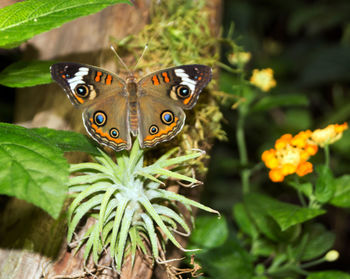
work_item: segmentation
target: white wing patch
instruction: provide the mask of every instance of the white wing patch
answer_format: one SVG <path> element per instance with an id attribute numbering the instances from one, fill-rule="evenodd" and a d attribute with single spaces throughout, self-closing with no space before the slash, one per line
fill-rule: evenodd
<path id="1" fill-rule="evenodd" d="M 182 69 L 175 69 L 175 75 L 181 78 L 181 80 L 182 80 L 180 84 L 188 86 L 190 88 L 191 92 L 194 92 L 195 88 L 197 82 L 189 78 L 189 75 L 185 73 L 186 72 Z"/>
<path id="2" fill-rule="evenodd" d="M 80 67 L 78 71 L 79 72 L 76 72 L 73 78 L 67 79 L 67 80 L 72 91 L 74 91 L 75 87 L 79 84 L 85 84 L 84 80 L 83 82 L 83 77 L 87 75 L 89 71 L 90 70 L 86 67 Z"/>

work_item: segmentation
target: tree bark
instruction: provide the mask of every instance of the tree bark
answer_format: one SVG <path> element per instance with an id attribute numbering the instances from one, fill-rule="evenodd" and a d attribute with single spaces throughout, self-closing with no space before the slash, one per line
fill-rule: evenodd
<path id="1" fill-rule="evenodd" d="M 99 267 L 95 267 L 89 262 L 85 268 L 81 250 L 75 255 L 67 249 L 67 245 L 65 241 L 66 225 L 64 213 L 59 220 L 53 220 L 45 213 L 38 208 L 19 200 L 5 198 L 3 209 L 0 215 L 0 279 L 21 278 L 89 278 L 92 273 L 99 278 L 119 278 L 117 272 L 109 268 L 111 260 L 107 253 L 103 256 Z M 114 54 L 109 50 L 110 44 L 109 37 L 121 39 L 125 36 L 139 32 L 148 22 L 151 2 L 139 0 L 132 6 L 121 4 L 110 7 L 96 14 L 78 19 L 64 25 L 57 29 L 38 35 L 21 46 L 24 59 L 37 60 L 51 60 L 79 62 L 98 66 L 116 72 Z M 69 129 L 81 132 L 85 131 L 81 119 L 81 112 L 73 107 L 66 96 L 56 84 L 52 84 L 18 90 L 15 117 L 16 122 L 32 127 L 44 126 L 57 129 Z M 125 260 L 120 278 L 152 278 L 153 268 L 143 256 L 137 256 L 133 268 L 129 259 Z M 219 29 L 221 0 L 212 0 L 207 3 L 207 8 L 211 15 L 210 25 L 215 36 Z M 164 272 L 157 271 L 155 278 L 166 278 Z M 88 219 L 81 232 L 90 225 L 92 221 Z M 70 161 L 80 161 L 83 159 L 69 156 Z M 0 5 L 12 4 L 14 0 L 8 0 Z"/>

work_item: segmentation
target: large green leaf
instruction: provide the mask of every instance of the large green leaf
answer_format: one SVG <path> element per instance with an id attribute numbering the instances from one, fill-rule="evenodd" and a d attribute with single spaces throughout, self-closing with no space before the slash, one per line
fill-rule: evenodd
<path id="1" fill-rule="evenodd" d="M 291 204 L 278 201 L 267 196 L 257 194 L 253 194 L 248 197 L 250 203 L 255 203 L 261 206 L 262 210 L 266 211 L 267 214 L 275 220 L 283 231 L 294 225 L 302 223 L 315 217 L 325 213 L 326 211 L 322 209 L 306 208 Z"/>
<path id="2" fill-rule="evenodd" d="M 54 218 L 58 217 L 66 195 L 68 177 L 69 173 L 68 169 L 69 165 L 63 156 L 63 152 L 49 141 L 34 131 L 29 129 L 10 124 L 0 123 L 0 193 L 16 197 L 30 202 L 46 211 Z"/>
<path id="3" fill-rule="evenodd" d="M 350 274 L 346 273 L 345 272 L 328 270 L 329 271 L 325 271 L 315 272 L 311 273 L 307 278 L 308 279 L 350 279 Z"/>
<path id="4" fill-rule="evenodd" d="M 25 61 L 21 61 L 12 64 L 3 70 L 0 74 L 0 84 L 5 86 L 12 87 L 26 87 L 33 86 L 41 84 L 46 84 L 52 82 L 50 71 L 50 66 L 56 62 L 52 61 L 33 61 L 29 62 Z"/>
<path id="5" fill-rule="evenodd" d="M 96 147 L 95 142 L 89 139 L 82 134 L 71 131 L 60 130 L 56 130 L 47 128 L 34 128 L 33 131 L 40 135 L 44 137 L 59 148 L 64 152 L 79 151 L 84 152 L 95 155 L 100 155 L 100 153 Z"/>
<path id="6" fill-rule="evenodd" d="M 131 3 L 127 0 L 77 0 L 63 1 L 41 0 L 27 0 L 25 1 L 16 3 L 0 10 L 0 47 L 13 47 L 28 39 L 29 39 L 38 34 L 60 26 L 64 23 L 70 21 L 79 17 L 88 15 L 99 11 L 111 5 L 118 3 Z"/>
<path id="7" fill-rule="evenodd" d="M 341 207 L 350 207 L 350 175 L 345 175 L 341 177 L 340 177 L 335 180 L 335 192 L 333 197 L 330 201 L 330 203 L 336 206 Z"/>

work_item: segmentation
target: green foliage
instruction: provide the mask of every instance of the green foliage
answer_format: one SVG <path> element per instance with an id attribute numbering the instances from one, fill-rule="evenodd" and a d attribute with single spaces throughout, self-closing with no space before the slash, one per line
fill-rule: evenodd
<path id="1" fill-rule="evenodd" d="M 250 194 L 245 196 L 246 206 L 252 210 L 250 210 L 251 214 L 255 214 L 254 211 L 257 211 L 259 215 L 261 214 L 264 216 L 269 216 L 276 221 L 282 231 L 284 231 L 293 226 L 314 218 L 326 212 L 325 210 L 314 208 L 306 208 L 286 203 L 281 202 L 267 196 L 256 194 Z M 258 222 L 257 220 L 254 221 Z"/>
<path id="2" fill-rule="evenodd" d="M 328 218 L 332 218 L 329 205 L 348 208 L 350 199 L 348 167 L 349 163 L 349 132 L 333 137 L 338 141 L 333 145 L 318 145 L 319 152 L 314 159 L 307 159 L 314 166 L 310 175 L 288 174 L 282 183 L 267 181 L 266 169 L 262 172 L 261 158 L 263 151 L 273 148 L 273 142 L 283 134 L 297 134 L 301 129 L 322 128 L 331 121 L 342 123 L 350 117 L 349 110 L 348 87 L 340 82 L 349 79 L 347 67 L 349 53 L 345 53 L 345 46 L 331 46 L 319 47 L 314 41 L 312 47 L 303 45 L 304 41 L 298 42 L 298 46 L 288 52 L 289 45 L 279 45 L 270 38 L 259 38 L 256 42 L 248 41 L 256 38 L 249 38 L 250 29 L 239 34 L 239 42 L 250 46 L 245 48 L 235 44 L 232 25 L 226 34 L 228 39 L 223 39 L 225 55 L 232 66 L 223 65 L 224 72 L 220 75 L 219 85 L 228 123 L 228 129 L 231 139 L 230 145 L 219 145 L 213 155 L 212 174 L 215 180 L 208 182 L 209 193 L 207 197 L 208 201 L 214 200 L 216 205 L 222 206 L 229 217 L 231 205 L 234 225 L 227 224 L 229 228 L 226 242 L 222 245 L 196 254 L 196 259 L 202 266 L 205 278 L 236 278 L 252 278 L 256 279 L 279 278 L 297 279 L 302 278 L 340 278 L 350 275 L 337 271 L 310 272 L 309 268 L 330 261 L 336 260 L 339 254 L 332 250 L 337 235 L 321 223 Z M 246 24 L 247 17 L 254 18 L 254 23 L 270 19 L 271 11 L 267 11 L 267 7 L 261 9 L 246 1 L 232 1 L 228 6 L 236 6 L 235 10 L 227 10 L 227 13 L 233 13 Z M 277 82 L 276 87 L 266 91 L 262 85 L 268 81 L 267 76 L 261 86 L 252 83 L 250 66 L 258 68 L 273 68 Z M 200 242 L 194 236 L 208 234 L 211 224 L 204 222 L 193 231 L 190 241 L 191 248 L 201 248 Z M 291 164 L 294 160 L 293 150 L 289 149 L 289 153 L 279 153 L 276 158 Z M 237 59 L 241 53 L 246 54 L 247 49 L 251 51 L 252 59 L 244 62 Z M 239 257 L 229 262 L 225 262 L 225 249 Z M 307 4 L 290 4 L 294 9 L 293 13 L 297 18 L 299 5 L 301 10 Z M 325 84 L 332 88 L 325 99 L 322 95 Z M 294 62 L 297 55 L 303 57 L 301 65 L 295 66 Z M 323 122 L 314 115 L 317 110 L 322 110 Z M 229 240 L 234 240 L 238 246 L 229 248 Z M 306 12 L 304 20 L 298 28 L 306 22 L 311 21 Z M 310 109 L 316 100 L 322 106 Z M 249 259 L 242 253 L 242 249 L 249 254 Z M 254 49 L 258 44 L 262 44 L 260 50 Z M 272 22 L 268 23 L 270 35 Z M 314 144 L 311 137 L 307 144 Z M 318 28 L 317 23 L 313 22 L 313 27 Z M 267 59 L 275 55 L 278 59 Z M 277 11 L 283 14 L 283 7 Z M 224 268 L 230 272 L 221 272 Z M 271 53 L 266 52 L 271 46 Z M 337 81 L 337 85 L 329 83 Z M 314 88 L 315 84 L 322 87 Z M 273 3 L 278 6 L 278 0 Z M 329 104 L 329 99 L 335 103 Z"/>
<path id="3" fill-rule="evenodd" d="M 55 218 L 57 218 L 62 207 L 66 195 L 68 176 L 68 165 L 66 161 L 63 157 L 63 152 L 49 141 L 34 131 L 12 125 L 2 123 L 0 126 L 0 162 L 1 166 L 0 179 L 0 193 L 18 197 L 34 204 L 42 208 Z"/>
<path id="4" fill-rule="evenodd" d="M 265 96 L 255 103 L 252 107 L 250 111 L 252 112 L 256 112 L 269 110 L 273 108 L 279 107 L 292 106 L 307 106 L 309 102 L 306 96 L 299 94 L 290 94 L 286 95 L 281 95 Z"/>
<path id="5" fill-rule="evenodd" d="M 69 152 L 76 151 L 85 152 L 94 155 L 98 155 L 99 153 L 98 149 L 97 149 L 95 141 L 92 140 L 82 134 L 70 131 L 50 129 L 45 127 L 41 128 L 34 128 L 29 130 L 33 131 L 43 137 L 54 145 L 55 145 L 59 148 L 64 152 Z"/>
<path id="6" fill-rule="evenodd" d="M 130 3 L 130 1 L 124 0 L 75 0 L 60 2 L 59 3 L 49 0 L 26 0 L 28 1 L 19 2 L 1 9 L 0 12 L 0 30 L 1 34 L 0 41 L 0 47 L 7 48 L 15 47 L 24 41 L 40 33 L 59 27 L 64 23 L 80 17 L 95 13 L 111 5 L 119 3 Z"/>
<path id="7" fill-rule="evenodd" d="M 345 176 L 338 177 L 335 181 L 335 192 L 330 202 L 332 204 L 339 207 L 349 208 L 350 206 L 350 175 L 343 175 Z"/>
<path id="8" fill-rule="evenodd" d="M 189 248 L 199 248 L 202 249 L 196 252 L 196 258 L 202 265 L 203 271 L 207 273 L 212 278 L 252 278 L 254 273 L 253 264 L 253 257 L 242 247 L 240 245 L 238 240 L 228 236 L 227 221 L 223 218 L 219 219 L 209 216 L 198 217 L 196 221 L 196 225 L 194 230 L 190 237 Z"/>
<path id="9" fill-rule="evenodd" d="M 96 148 L 83 135 L 72 132 L 54 130 L 46 128 L 32 129 L 28 129 L 18 126 L 4 123 L 0 123 L 0 160 L 1 164 L 0 175 L 0 193 L 16 197 L 30 202 L 48 212 L 52 217 L 57 218 L 60 212 L 66 196 L 69 171 L 69 166 L 62 154 L 67 151 L 80 151 L 96 153 Z"/>
<path id="10" fill-rule="evenodd" d="M 350 279 L 350 275 L 347 273 L 339 271 L 323 271 L 319 272 L 314 272 L 310 274 L 307 278 L 308 279 L 335 279 L 339 278 L 344 279 Z"/>
<path id="11" fill-rule="evenodd" d="M 220 219 L 210 216 L 201 216 L 197 218 L 196 217 L 195 226 L 198 229 L 193 232 L 191 236 L 191 243 L 201 248 L 208 249 L 214 248 L 222 245 L 227 240 L 228 234 L 228 230 L 225 218 L 220 218 Z"/>
<path id="12" fill-rule="evenodd" d="M 334 190 L 335 185 L 333 176 L 332 172 L 330 168 L 326 166 L 318 166 L 316 169 L 319 175 L 315 185 L 315 197 L 320 203 L 324 203 L 327 202 L 333 197 L 335 189 Z"/>
<path id="13" fill-rule="evenodd" d="M 5 86 L 12 87 L 26 87 L 50 83 L 52 82 L 50 71 L 50 66 L 56 62 L 52 61 L 35 61 L 29 62 L 21 61 L 12 64 L 3 70 L 0 74 L 0 84 Z"/>

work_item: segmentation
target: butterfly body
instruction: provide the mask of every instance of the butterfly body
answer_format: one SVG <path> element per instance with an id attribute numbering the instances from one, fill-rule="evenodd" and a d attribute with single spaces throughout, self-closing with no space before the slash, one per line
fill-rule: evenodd
<path id="1" fill-rule="evenodd" d="M 66 92 L 73 105 L 83 108 L 83 122 L 88 133 L 98 142 L 108 146 L 117 151 L 131 148 L 131 134 L 139 137 L 140 147 L 152 147 L 161 142 L 169 140 L 182 130 L 186 116 L 183 110 L 192 108 L 195 104 L 201 91 L 211 79 L 211 68 L 203 65 L 185 65 L 161 70 L 148 75 L 137 81 L 134 75 L 129 75 L 125 80 L 110 72 L 93 66 L 75 63 L 58 63 L 51 66 L 51 76 Z"/>

